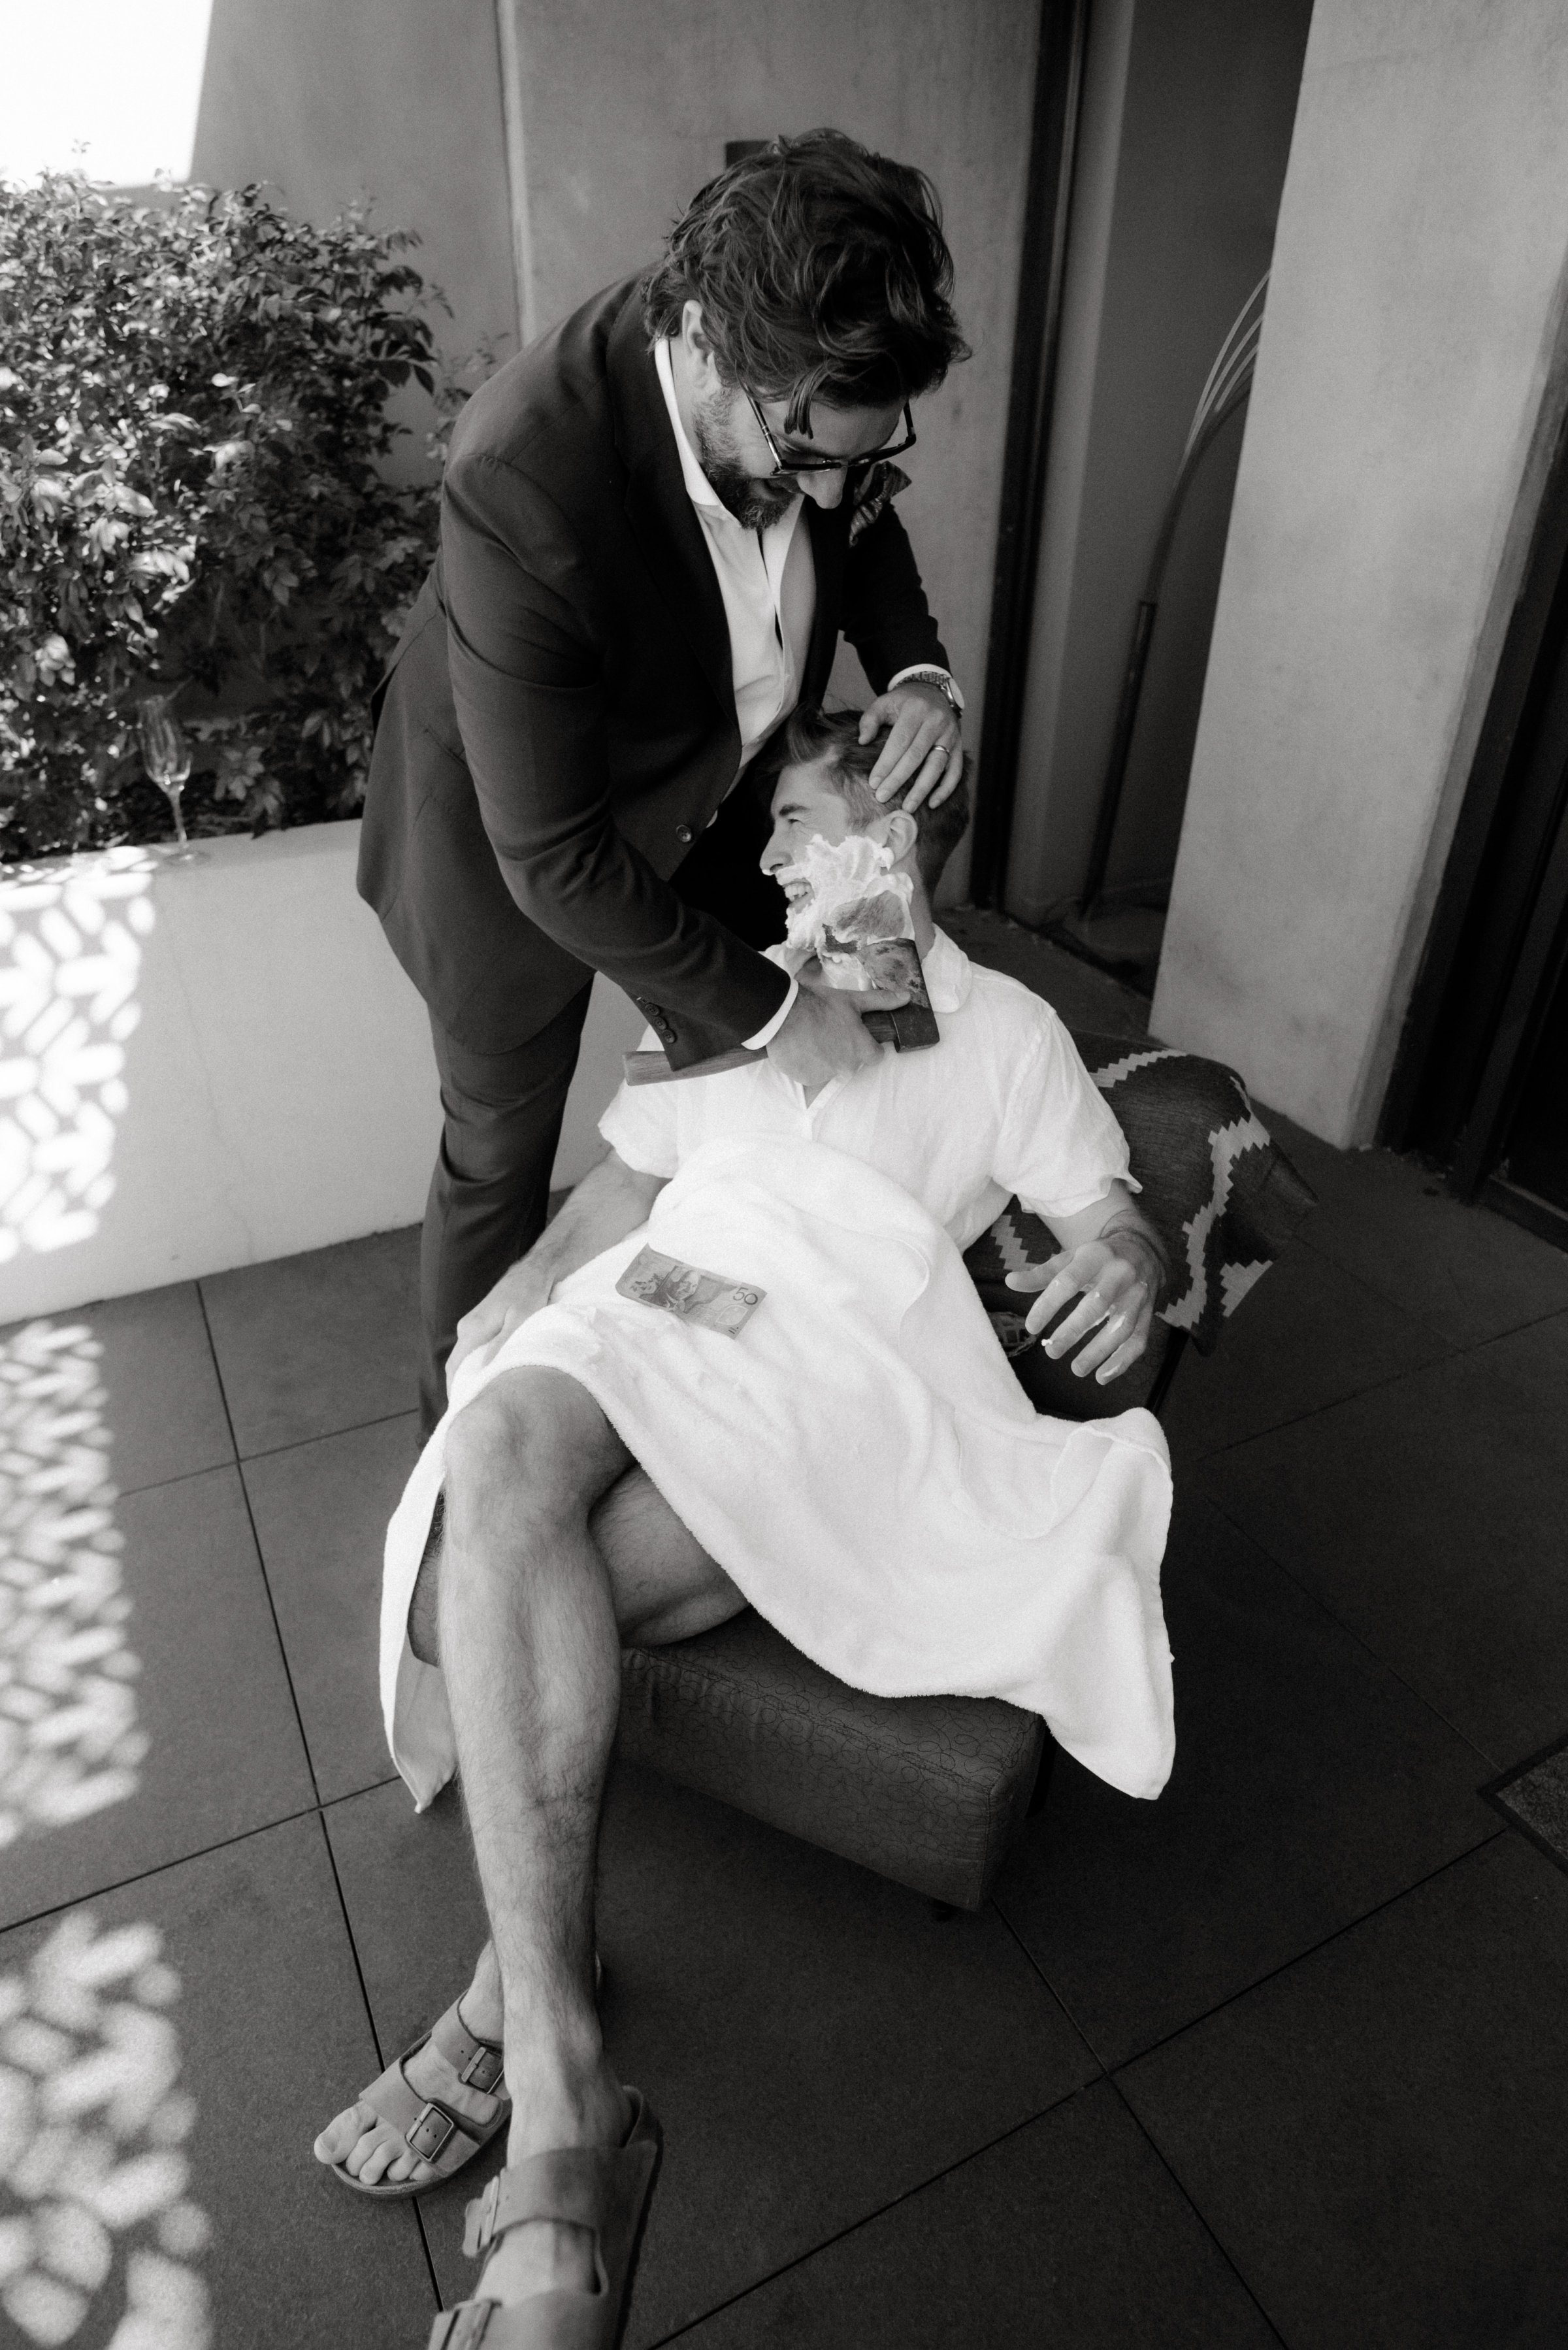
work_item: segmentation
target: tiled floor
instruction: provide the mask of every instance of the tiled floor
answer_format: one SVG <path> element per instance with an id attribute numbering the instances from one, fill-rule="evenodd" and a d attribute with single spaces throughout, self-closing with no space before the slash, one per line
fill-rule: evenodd
<path id="1" fill-rule="evenodd" d="M 1563 2348 L 1568 2317 L 1568 1876 L 1477 1792 L 1568 1733 L 1568 1259 L 1383 1154 L 1339 1155 L 1275 1122 L 1323 1205 L 1208 1361 L 1184 1364 L 1167 1412 L 1180 1493 L 1166 1578 L 1179 1690 L 1179 1762 L 1158 1804 L 1119 1798 L 1064 1760 L 986 1911 L 940 1923 L 916 1897 L 649 1777 L 618 1774 L 607 1814 L 600 1932 L 612 2053 L 659 2105 L 669 2143 L 627 2343 L 876 2350 L 1049 2344 L 1053 2350 Z M 483 1927 L 455 1803 L 418 1818 L 385 1762 L 374 1696 L 373 1616 L 381 1526 L 413 1456 L 412 1234 L 399 1233 L 0 1333 L 9 1541 L 35 1595 L 18 1631 L 53 1742 L 0 1763 L 0 2337 L 129 2350 L 411 2345 L 472 2276 L 459 2250 L 468 2178 L 414 2205 L 350 2196 L 309 2158 L 314 2129 L 452 1995 Z M 1137 1036 L 1145 1007 L 1023 931 L 961 917 L 952 927 L 1095 1029 Z"/>

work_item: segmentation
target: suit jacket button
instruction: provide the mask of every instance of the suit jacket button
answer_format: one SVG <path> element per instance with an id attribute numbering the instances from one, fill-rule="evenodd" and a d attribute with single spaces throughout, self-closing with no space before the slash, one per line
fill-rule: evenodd
<path id="1" fill-rule="evenodd" d="M 685 824 L 676 827 L 676 837 L 682 844 L 690 844 L 693 837 L 692 828 Z"/>

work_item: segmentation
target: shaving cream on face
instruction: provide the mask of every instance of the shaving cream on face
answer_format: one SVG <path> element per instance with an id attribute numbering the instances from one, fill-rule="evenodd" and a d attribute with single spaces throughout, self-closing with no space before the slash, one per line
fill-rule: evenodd
<path id="1" fill-rule="evenodd" d="M 912 938 L 912 878 L 894 871 L 892 848 L 860 834 L 852 834 L 834 844 L 816 835 L 804 848 L 798 861 L 775 875 L 783 884 L 805 883 L 807 892 L 791 906 L 786 925 L 786 960 L 794 971 L 815 955 L 831 987 L 860 993 L 879 984 L 878 980 L 857 949 L 877 941 Z"/>

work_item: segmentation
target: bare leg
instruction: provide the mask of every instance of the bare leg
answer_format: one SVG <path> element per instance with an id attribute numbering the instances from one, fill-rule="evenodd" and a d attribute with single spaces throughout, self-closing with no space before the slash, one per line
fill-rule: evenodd
<path id="1" fill-rule="evenodd" d="M 441 1583 L 441 1640 L 467 1808 L 502 1984 L 507 2087 L 514 2102 L 508 2158 L 514 2164 L 550 2148 L 620 2143 L 630 2110 L 605 2054 L 592 1983 L 594 1875 L 600 1801 L 619 1701 L 619 1644 L 607 1571 L 589 1532 L 589 1513 L 630 1459 L 591 1396 L 555 1371 L 519 1369 L 496 1378 L 453 1422 L 447 1441 L 447 1523 Z M 538 2222 L 506 2235 L 485 2270 L 483 2291 L 504 2302 L 551 2287 L 592 2288 L 592 2240 L 580 2229 Z"/>
<path id="2" fill-rule="evenodd" d="M 653 1646 L 691 1638 L 727 1620 L 745 1606 L 744 1596 L 675 1514 L 645 1471 L 635 1462 L 597 1503 L 589 1523 L 608 1571 L 618 1633 L 626 1644 Z"/>
<path id="3" fill-rule="evenodd" d="M 608 1572 L 617 1627 L 624 1643 L 649 1646 L 691 1638 L 724 1621 L 745 1607 L 743 1596 L 681 1523 L 640 1466 L 634 1462 L 593 1508 L 588 1526 Z M 409 1616 L 409 1636 L 415 1657 L 429 1664 L 440 1662 L 439 1612 L 442 1523 L 438 1513 L 418 1577 Z"/>
<path id="4" fill-rule="evenodd" d="M 632 1464 L 592 1509 L 588 1526 L 608 1572 L 616 1623 L 621 1639 L 649 1646 L 693 1637 L 727 1619 L 745 1605 L 742 1596 L 681 1523 L 639 1466 Z M 325 2163 L 340 2162 L 365 2185 L 434 2179 L 435 2169 L 410 2153 L 400 2133 L 358 2101 L 336 2116 L 315 2141 L 316 2155 Z M 477 2037 L 498 2043 L 504 2037 L 502 1979 L 493 1943 L 486 1942 L 459 2007 L 462 2021 Z M 439 1605 L 441 1531 L 439 1523 L 421 1570 L 410 1612 L 410 1635 L 416 1655 L 433 1664 L 440 1655 Z M 439 2080 L 415 2056 L 407 2067 L 410 2084 L 423 2095 L 436 2094 Z M 475 2109 L 485 2118 L 487 2101 L 479 2101 Z"/>

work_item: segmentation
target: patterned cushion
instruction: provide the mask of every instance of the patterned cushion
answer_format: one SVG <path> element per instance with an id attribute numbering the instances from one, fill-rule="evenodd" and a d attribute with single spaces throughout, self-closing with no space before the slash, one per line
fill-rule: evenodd
<path id="1" fill-rule="evenodd" d="M 1200 1353 L 1211 1353 L 1222 1326 L 1313 1208 L 1316 1197 L 1273 1142 L 1254 1111 L 1240 1076 L 1222 1065 L 1166 1047 L 1129 1048 L 1126 1041 L 1075 1032 L 1075 1041 L 1096 1086 L 1106 1094 L 1128 1141 L 1131 1172 L 1143 1187 L 1139 1202 L 1163 1240 L 1171 1271 L 1170 1293 L 1158 1313 L 1161 1323 L 1189 1336 Z M 1005 1274 L 1042 1263 L 1057 1252 L 1049 1228 L 1013 1200 L 965 1258 L 1003 1346 L 1012 1355 L 1024 1341 L 1016 1294 L 1006 1289 Z M 1135 1399 L 1117 1382 L 1116 1408 Z"/>

